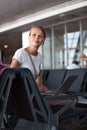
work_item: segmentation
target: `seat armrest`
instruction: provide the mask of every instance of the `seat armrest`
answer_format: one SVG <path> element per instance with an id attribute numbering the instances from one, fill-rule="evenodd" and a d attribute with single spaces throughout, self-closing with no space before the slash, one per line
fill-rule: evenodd
<path id="1" fill-rule="evenodd" d="M 78 95 L 62 95 L 58 96 L 48 96 L 43 99 L 49 104 L 52 105 L 66 105 L 66 104 L 70 106 L 70 105 L 75 106 L 75 105 L 78 101 Z"/>

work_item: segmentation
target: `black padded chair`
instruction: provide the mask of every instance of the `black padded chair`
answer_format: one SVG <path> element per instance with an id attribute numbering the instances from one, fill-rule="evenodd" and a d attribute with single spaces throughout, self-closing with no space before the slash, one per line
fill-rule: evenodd
<path id="1" fill-rule="evenodd" d="M 46 70 L 41 70 L 41 75 L 43 80 L 42 81 L 44 85 L 48 84 L 46 83 L 50 70 L 48 69 L 44 69 Z"/>
<path id="2" fill-rule="evenodd" d="M 65 77 L 68 75 L 78 75 L 78 77 L 75 81 L 67 91 L 72 93 L 76 93 L 76 94 L 81 92 L 84 91 L 85 91 L 86 82 L 87 78 L 87 69 L 83 68 L 79 68 L 81 69 L 77 69 L 67 70 L 66 73 Z"/>
<path id="3" fill-rule="evenodd" d="M 63 77 L 63 79 L 67 77 L 69 75 L 78 75 L 78 78 L 76 80 L 67 91 L 67 94 L 72 95 L 78 95 L 78 97 L 80 96 L 84 98 L 85 95 L 87 95 L 87 93 L 85 93 L 85 89 L 87 82 L 87 69 L 83 69 L 79 68 L 81 69 L 65 70 L 67 71 L 63 73 L 65 73 Z M 84 108 L 86 108 L 87 108 L 87 106 L 85 103 L 85 107 L 84 106 L 84 105 L 80 103 L 80 100 L 78 104 L 78 101 L 75 106 L 76 106 L 76 107 L 70 110 L 70 108 L 67 112 L 65 111 L 60 117 L 60 121 L 62 124 L 64 120 L 65 121 L 69 119 L 69 118 L 73 118 L 74 120 L 74 117 L 78 119 L 71 127 L 70 129 L 72 129 L 72 128 L 77 126 L 86 119 L 87 119 L 87 114 L 85 109 Z M 58 83 L 58 82 L 55 75 L 53 73 L 52 75 L 52 71 L 55 71 L 53 70 L 49 70 L 51 71 L 51 78 L 49 78 L 50 76 L 48 76 L 48 77 L 49 85 L 50 83 L 53 87 L 55 83 L 54 80 L 55 79 L 57 85 Z M 51 108 L 54 109 L 54 112 L 57 106 L 54 107 L 54 106 Z M 56 73 L 60 75 L 61 71 L 60 72 L 59 74 L 59 70 L 57 70 L 58 72 Z M 61 83 L 63 81 L 62 79 Z M 72 110 L 73 112 L 70 111 Z M 50 75 L 50 72 L 49 73 Z M 65 126 L 64 127 L 65 129 Z"/>
<path id="4" fill-rule="evenodd" d="M 76 95 L 74 94 L 78 95 L 78 98 L 79 100 L 79 96 L 83 98 L 84 100 L 84 95 L 86 94 L 85 89 L 87 82 L 87 69 L 83 68 L 79 68 L 81 69 L 77 69 L 67 70 L 65 76 L 66 77 L 69 75 L 78 75 L 77 79 L 75 81 L 67 91 L 67 94 Z M 80 102 L 80 99 L 79 102 L 77 100 L 77 104 L 76 102 L 74 109 L 73 107 L 73 112 L 69 112 L 69 110 L 67 114 L 67 111 L 64 115 L 64 112 L 62 116 L 61 114 L 60 120 L 62 120 L 62 124 L 64 119 L 66 120 L 70 117 L 74 119 L 74 117 L 78 119 L 76 120 L 78 121 L 74 122 L 74 125 L 72 125 L 72 128 L 77 126 L 86 119 L 87 119 L 87 114 L 85 108 L 87 108 L 87 102 L 84 106 L 83 103 Z"/>
<path id="5" fill-rule="evenodd" d="M 71 98 L 70 99 L 67 104 L 64 105 L 60 108 L 62 109 L 57 109 L 54 114 L 51 108 L 48 103 L 49 100 L 47 98 L 43 98 L 41 94 L 38 89 L 38 87 L 34 79 L 30 70 L 29 69 L 21 68 L 19 69 L 12 69 L 15 74 L 15 78 L 14 78 L 12 83 L 11 88 L 9 95 L 9 98 L 5 113 L 6 118 L 7 122 L 5 122 L 5 125 L 7 129 L 13 130 L 15 128 L 16 124 L 20 118 L 21 118 L 34 122 L 36 130 L 41 130 L 40 127 L 40 123 L 44 123 L 44 130 L 58 130 L 59 123 L 59 119 L 58 121 L 60 115 L 69 108 L 71 104 L 73 104 L 74 99 L 76 99 L 76 97 L 59 96 L 59 97 L 52 98 L 53 101 L 60 100 L 65 100 L 69 98 Z"/>
<path id="6" fill-rule="evenodd" d="M 86 91 L 85 93 L 85 88 L 87 84 L 87 69 L 83 69 L 83 68 L 81 69 L 76 69 L 70 70 L 66 70 L 65 74 L 63 78 L 63 79 L 70 75 L 76 75 L 78 76 L 76 80 L 75 81 L 71 86 L 66 92 L 67 95 L 78 95 L 78 98 L 80 95 L 83 99 L 85 95 L 87 95 Z M 66 111 L 62 114 L 61 115 L 59 118 L 60 123 L 64 126 L 63 129 L 65 129 L 64 121 L 65 121 L 71 118 L 72 119 L 74 119 L 75 117 L 76 120 L 73 125 L 70 126 L 69 130 L 74 128 L 76 127 L 82 122 L 86 119 L 87 119 L 87 112 L 85 108 L 87 108 L 87 103 L 84 105 L 81 103 L 77 101 L 74 108 L 72 109 L 70 109 Z M 56 108 L 57 106 L 54 107 L 53 105 L 52 108 L 54 111 L 58 108 Z M 51 78 L 51 81 L 48 82 L 52 82 L 52 79 L 55 78 L 54 74 Z"/>
<path id="7" fill-rule="evenodd" d="M 7 104 L 10 91 L 10 90 L 12 83 L 13 80 L 15 75 L 14 74 L 8 67 L 7 70 L 6 68 L 0 76 L 0 130 L 4 130 L 6 128 L 2 128 L 2 125 L 5 113 Z"/>
<path id="8" fill-rule="evenodd" d="M 63 82 L 65 74 L 66 74 L 66 70 L 64 69 L 54 69 L 56 70 L 51 70 L 47 73 L 48 75 L 46 79 L 45 81 L 45 85 L 49 88 L 47 89 L 51 89 L 55 90 L 59 87 L 57 86 L 61 86 L 59 85 Z M 48 73 L 49 73 L 50 74 L 48 74 Z M 44 73 L 44 75 L 45 75 L 45 74 Z"/>
<path id="9" fill-rule="evenodd" d="M 18 68 L 20 69 L 11 69 L 11 70 L 13 73 L 13 79 L 11 80 L 12 82 L 8 95 L 7 100 L 8 100 L 7 104 L 5 104 L 4 108 L 6 108 L 4 113 L 6 118 L 6 120 L 4 120 L 5 126 L 10 130 L 14 130 L 15 127 L 19 119 L 21 118 L 34 122 L 35 127 L 36 129 L 34 130 L 41 130 L 40 127 L 40 123 L 44 123 L 44 130 L 58 130 L 60 124 L 65 120 L 72 118 L 77 118 L 76 116 L 72 114 L 72 116 L 71 116 L 68 115 L 68 118 L 66 113 L 69 108 L 71 108 L 71 105 L 73 105 L 73 108 L 77 99 L 77 96 L 70 96 L 64 95 L 56 97 L 53 97 L 43 98 L 41 94 L 38 89 L 38 87 L 34 79 L 30 70 L 28 69 L 22 68 Z M 68 100 L 67 104 L 61 106 L 59 110 L 59 105 L 54 106 L 50 106 L 49 103 L 51 101 L 57 102 L 61 100 L 67 100 L 68 98 Z M 82 118 L 82 116 L 85 116 L 85 120 L 87 117 L 87 109 L 81 109 L 80 113 Z M 74 124 L 71 128 L 76 127 Z M 9 87 L 8 85 L 7 89 Z M 8 98 L 9 96 L 9 100 Z M 68 129 L 70 130 L 70 128 Z M 1 97 L 2 99 L 2 96 Z M 76 110 L 75 111 L 76 113 Z M 71 112 L 70 113 L 71 115 Z"/>

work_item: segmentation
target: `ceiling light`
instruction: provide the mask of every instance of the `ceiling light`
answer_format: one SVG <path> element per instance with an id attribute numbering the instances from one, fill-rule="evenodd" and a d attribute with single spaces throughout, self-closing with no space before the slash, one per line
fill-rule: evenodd
<path id="1" fill-rule="evenodd" d="M 8 48 L 8 44 L 7 46 L 5 43 L 4 48 Z"/>
<path id="2" fill-rule="evenodd" d="M 60 14 L 59 17 L 63 17 L 67 14 L 62 13 L 64 14 Z"/>

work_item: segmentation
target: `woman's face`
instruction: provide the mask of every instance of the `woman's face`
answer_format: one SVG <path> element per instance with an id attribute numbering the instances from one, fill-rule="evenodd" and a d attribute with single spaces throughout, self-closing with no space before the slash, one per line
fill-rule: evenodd
<path id="1" fill-rule="evenodd" d="M 30 42 L 30 44 L 31 44 L 38 47 L 43 44 L 44 40 L 44 35 L 41 29 L 37 27 L 33 27 L 30 32 L 29 38 Z"/>

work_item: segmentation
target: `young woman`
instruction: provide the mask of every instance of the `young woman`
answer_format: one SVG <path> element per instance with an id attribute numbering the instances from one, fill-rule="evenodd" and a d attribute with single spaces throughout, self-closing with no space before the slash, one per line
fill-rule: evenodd
<path id="1" fill-rule="evenodd" d="M 33 75 L 34 76 L 37 83 L 40 91 L 47 91 L 47 87 L 42 84 L 42 79 L 40 71 L 41 67 L 41 56 L 39 52 L 38 53 L 38 49 L 42 44 L 43 46 L 46 35 L 44 29 L 40 26 L 33 26 L 30 28 L 29 39 L 29 46 L 26 48 L 21 48 L 16 51 L 12 59 L 12 61 L 10 67 L 13 68 L 20 67 L 29 68 L 31 71 Z"/>

